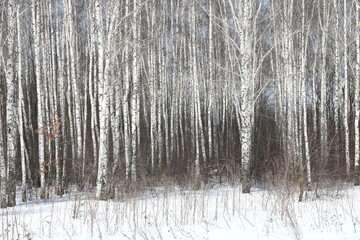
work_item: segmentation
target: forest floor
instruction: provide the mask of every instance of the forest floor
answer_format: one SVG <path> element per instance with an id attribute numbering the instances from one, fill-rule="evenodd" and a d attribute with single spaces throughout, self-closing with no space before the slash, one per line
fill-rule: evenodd
<path id="1" fill-rule="evenodd" d="M 79 193 L 75 191 L 67 194 L 62 198 L 53 197 L 49 200 L 36 200 L 25 203 L 19 203 L 14 208 L 1 209 L 0 239 L 9 240 L 24 239 L 28 240 L 47 239 L 69 240 L 90 239 L 154 239 L 158 240 L 183 239 L 205 240 L 278 239 L 351 239 L 360 240 L 360 187 L 354 187 L 349 184 L 331 183 L 318 184 L 316 192 L 307 193 L 306 199 L 302 202 L 298 201 L 298 192 L 296 187 L 280 187 L 254 188 L 250 194 L 241 194 L 241 186 L 216 185 L 195 191 L 173 187 L 149 189 L 131 197 L 108 201 L 101 201 L 93 200 L 93 193 Z"/>

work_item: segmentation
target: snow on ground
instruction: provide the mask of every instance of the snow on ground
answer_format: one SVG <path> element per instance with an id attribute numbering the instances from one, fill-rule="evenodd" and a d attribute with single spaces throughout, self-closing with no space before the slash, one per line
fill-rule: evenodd
<path id="1" fill-rule="evenodd" d="M 297 202 L 298 195 L 296 191 L 283 188 L 268 190 L 255 189 L 249 194 L 241 194 L 241 187 L 217 186 L 213 188 L 196 191 L 160 188 L 135 197 L 113 201 L 100 201 L 92 200 L 89 194 L 70 194 L 61 199 L 42 201 L 38 200 L 26 203 L 19 203 L 15 208 L 1 209 L 0 238 L 6 240 L 21 239 L 32 240 L 43 239 L 70 240 L 107 239 L 111 240 L 120 239 L 134 239 L 179 240 L 192 239 L 196 240 L 267 239 L 305 239 L 310 240 L 350 239 L 360 240 L 360 188 L 349 186 L 340 185 L 329 188 L 318 189 L 316 193 L 311 193 L 304 202 Z"/>

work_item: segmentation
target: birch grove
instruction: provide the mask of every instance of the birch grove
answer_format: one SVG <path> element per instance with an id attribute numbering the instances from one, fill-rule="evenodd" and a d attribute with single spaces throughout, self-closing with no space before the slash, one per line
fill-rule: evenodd
<path id="1" fill-rule="evenodd" d="M 0 130 L 0 204 L 2 208 L 15 205 L 16 187 L 20 186 L 23 202 L 34 198 L 33 191 L 41 198 L 48 198 L 52 193 L 61 196 L 72 188 L 94 190 L 97 198 L 104 200 L 119 197 L 133 187 L 154 186 L 166 180 L 174 184 L 188 184 L 196 188 L 215 182 L 240 182 L 242 193 L 249 193 L 256 184 L 271 180 L 298 184 L 302 190 L 311 191 L 315 183 L 328 179 L 352 181 L 357 186 L 360 181 L 360 132 L 359 128 L 360 106 L 360 49 L 360 7 L 358 1 L 319 1 L 313 4 L 309 1 L 211 0 L 125 0 L 79 0 L 5 0 L 0 3 Z"/>

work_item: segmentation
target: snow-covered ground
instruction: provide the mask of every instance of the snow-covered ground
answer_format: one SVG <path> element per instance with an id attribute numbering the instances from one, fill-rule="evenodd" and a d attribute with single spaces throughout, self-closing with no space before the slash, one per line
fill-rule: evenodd
<path id="1" fill-rule="evenodd" d="M 134 197 L 113 201 L 101 201 L 91 200 L 91 194 L 70 194 L 60 199 L 22 203 L 13 208 L 1 209 L 1 226 L 0 239 L 25 239 L 29 240 L 42 239 L 56 239 L 60 240 L 69 239 L 160 239 L 165 240 L 174 239 L 178 240 L 185 239 L 203 240 L 260 239 L 355 239 L 360 240 L 360 188 L 347 185 L 330 184 L 326 187 L 320 188 L 303 202 L 298 202 L 298 192 L 292 189 L 278 187 L 271 190 L 254 189 L 250 194 L 241 194 L 241 188 L 230 186 L 217 186 L 210 189 L 195 191 L 176 189 L 159 188 Z"/>

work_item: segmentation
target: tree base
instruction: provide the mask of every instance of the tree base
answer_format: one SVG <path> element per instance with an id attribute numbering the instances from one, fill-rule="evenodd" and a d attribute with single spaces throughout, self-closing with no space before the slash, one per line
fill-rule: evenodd
<path id="1" fill-rule="evenodd" d="M 44 188 L 41 188 L 39 192 L 39 195 L 41 199 L 45 199 L 46 197 L 46 192 Z"/>
<path id="2" fill-rule="evenodd" d="M 242 192 L 243 194 L 247 194 L 250 193 L 251 186 L 250 182 L 248 178 L 244 178 L 242 182 Z"/>
<path id="3" fill-rule="evenodd" d="M 0 204 L 0 208 L 7 208 L 7 202 L 6 197 L 4 198 L 2 198 Z"/>
<path id="4" fill-rule="evenodd" d="M 305 188 L 304 190 L 304 184 L 300 183 L 300 190 L 299 197 L 298 201 L 301 202 L 303 201 L 304 197 L 304 192 Z"/>
<path id="5" fill-rule="evenodd" d="M 360 168 L 359 166 L 355 166 L 354 179 L 353 178 L 354 186 L 359 186 L 360 184 Z"/>
<path id="6" fill-rule="evenodd" d="M 199 178 L 195 178 L 194 181 L 193 186 L 193 190 L 196 190 L 194 191 L 199 190 L 200 190 L 202 185 L 202 183 L 200 179 Z"/>
<path id="7" fill-rule="evenodd" d="M 57 187 L 55 191 L 56 191 L 56 195 L 62 197 L 64 193 L 63 189 L 61 187 Z"/>
<path id="8" fill-rule="evenodd" d="M 8 200 L 7 205 L 9 207 L 14 207 L 16 204 L 16 193 L 15 191 L 11 191 L 8 196 Z"/>
<path id="9" fill-rule="evenodd" d="M 27 193 L 26 189 L 23 189 L 22 192 L 22 202 L 27 202 Z"/>

